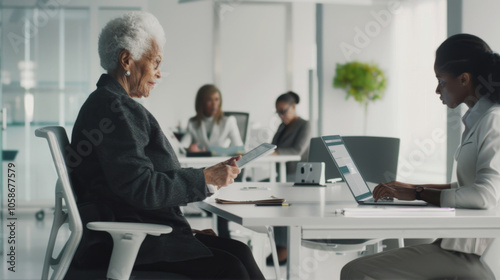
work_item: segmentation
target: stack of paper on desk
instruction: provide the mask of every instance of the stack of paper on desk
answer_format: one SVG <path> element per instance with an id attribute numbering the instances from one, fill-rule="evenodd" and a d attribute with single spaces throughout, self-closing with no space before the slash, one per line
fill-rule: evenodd
<path id="1" fill-rule="evenodd" d="M 346 208 L 342 209 L 341 213 L 345 216 L 354 216 L 387 217 L 410 216 L 418 217 L 447 216 L 455 216 L 455 208 L 441 207 L 409 207 L 377 206 L 372 207 L 364 206 L 361 207 L 351 208 Z"/>
<path id="2" fill-rule="evenodd" d="M 244 192 L 239 188 L 235 189 L 227 188 L 223 188 L 214 194 L 215 201 L 218 203 L 229 204 L 244 204 L 267 203 L 282 203 L 286 200 L 283 198 L 275 197 L 274 193 L 267 188 L 264 189 L 260 188 L 254 188 L 247 187 Z"/>

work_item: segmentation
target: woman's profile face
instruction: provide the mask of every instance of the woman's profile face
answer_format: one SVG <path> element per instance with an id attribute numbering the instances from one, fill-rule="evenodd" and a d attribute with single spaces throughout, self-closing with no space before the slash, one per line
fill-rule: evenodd
<path id="1" fill-rule="evenodd" d="M 203 112 L 206 117 L 210 117 L 215 115 L 220 109 L 221 105 L 221 99 L 220 94 L 219 92 L 216 92 L 209 94 L 206 96 L 203 108 Z"/>
<path id="2" fill-rule="evenodd" d="M 455 77 L 451 74 L 435 69 L 436 79 L 437 77 L 438 83 L 436 89 L 436 93 L 440 95 L 442 102 L 450 108 L 455 108 L 462 103 L 467 101 L 467 98 L 470 96 L 469 87 L 464 84 L 465 82 L 462 75 Z"/>
<path id="3" fill-rule="evenodd" d="M 276 105 L 276 112 L 282 121 L 285 125 L 289 124 L 296 116 L 295 109 L 295 104 L 292 104 L 288 102 L 283 101 L 281 102 L 277 102 Z"/>
<path id="4" fill-rule="evenodd" d="M 129 78 L 129 95 L 132 97 L 148 97 L 151 90 L 156 86 L 157 80 L 161 78 L 160 64 L 162 60 L 162 49 L 153 40 L 152 44 L 151 49 L 144 54 L 141 59 L 133 61 L 133 64 L 130 70 L 131 74 Z"/>

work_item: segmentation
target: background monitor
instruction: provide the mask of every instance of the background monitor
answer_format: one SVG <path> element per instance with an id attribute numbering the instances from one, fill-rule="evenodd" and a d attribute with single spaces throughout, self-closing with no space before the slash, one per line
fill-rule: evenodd
<path id="1" fill-rule="evenodd" d="M 364 179 L 368 182 L 378 183 L 396 180 L 399 153 L 400 139 L 396 138 L 384 137 L 360 136 L 344 136 L 342 138 L 346 147 Z M 325 180 L 336 178 L 342 178 L 335 164 L 329 151 L 320 137 L 315 137 L 310 139 L 310 144 L 308 158 L 308 162 L 325 162 Z"/>

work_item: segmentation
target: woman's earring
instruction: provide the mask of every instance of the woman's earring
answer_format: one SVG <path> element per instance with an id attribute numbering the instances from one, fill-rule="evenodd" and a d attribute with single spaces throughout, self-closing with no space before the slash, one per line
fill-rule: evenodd
<path id="1" fill-rule="evenodd" d="M 129 75 L 130 77 L 130 73 L 131 74 L 129 70 L 128 70 L 126 71 L 125 71 L 124 75 L 128 77 Z"/>

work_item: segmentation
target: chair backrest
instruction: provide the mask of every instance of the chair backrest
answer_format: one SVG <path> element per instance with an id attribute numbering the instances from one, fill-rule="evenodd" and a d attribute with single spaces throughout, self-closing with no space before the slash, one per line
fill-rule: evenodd
<path id="1" fill-rule="evenodd" d="M 396 179 L 399 153 L 400 142 L 399 138 L 364 136 L 342 136 L 345 144 L 363 177 L 366 181 L 376 183 L 392 181 Z M 341 176 L 332 159 L 329 152 L 323 143 L 320 137 L 311 138 L 310 143 L 308 159 L 309 162 L 325 162 L 325 179 L 340 178 Z"/>
<path id="2" fill-rule="evenodd" d="M 83 231 L 83 227 L 70 181 L 66 161 L 66 153 L 69 146 L 68 138 L 65 129 L 59 126 L 42 127 L 35 131 L 35 135 L 46 139 L 48 143 L 58 176 L 55 192 L 55 202 L 54 219 L 50 235 L 45 257 L 41 279 L 49 279 L 49 271 L 51 267 L 54 269 L 50 279 L 63 279 L 69 267 L 81 239 Z M 56 258 L 53 258 L 55 244 L 60 227 L 67 222 L 71 232 L 70 236 L 61 251 Z"/>
<path id="3" fill-rule="evenodd" d="M 244 144 L 246 144 L 247 136 L 248 132 L 249 114 L 250 113 L 242 112 L 229 112 L 225 111 L 224 114 L 226 116 L 234 116 L 236 119 L 238 128 L 239 128 L 240 135 Z"/>

